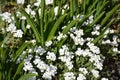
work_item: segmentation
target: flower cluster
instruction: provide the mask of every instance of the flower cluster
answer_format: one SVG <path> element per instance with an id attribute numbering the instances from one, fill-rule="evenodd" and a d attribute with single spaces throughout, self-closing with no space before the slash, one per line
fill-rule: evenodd
<path id="1" fill-rule="evenodd" d="M 8 23 L 5 28 L 2 28 L 2 30 L 5 34 L 5 32 L 16 39 L 22 39 L 21 43 L 23 43 L 22 41 L 28 42 L 32 43 L 30 45 L 25 48 L 25 49 L 17 59 L 16 64 L 21 64 L 19 63 L 24 62 L 23 73 L 31 73 L 38 74 L 38 75 L 28 79 L 29 80 L 41 80 L 39 79 L 51 80 L 55 79 L 56 80 L 84 80 L 91 79 L 95 80 L 99 79 L 104 80 L 109 80 L 106 78 L 101 78 L 100 74 L 100 72 L 103 68 L 103 63 L 105 58 L 102 54 L 101 47 L 97 44 L 93 43 L 95 42 L 93 41 L 101 35 L 101 26 L 100 24 L 96 24 L 91 27 L 90 31 L 87 32 L 87 26 L 89 29 L 89 25 L 93 23 L 94 19 L 94 14 L 90 16 L 89 17 L 89 18 L 82 23 L 80 27 L 75 25 L 73 26 L 75 27 L 67 26 L 65 25 L 68 24 L 72 21 L 70 19 L 67 23 L 67 19 L 62 27 L 59 27 L 58 32 L 56 32 L 54 36 L 51 40 L 47 41 L 47 39 L 46 41 L 47 35 L 43 36 L 45 38 L 43 44 L 36 42 L 39 40 L 36 40 L 36 34 L 40 32 L 39 31 L 34 34 L 34 30 L 40 29 L 39 27 L 40 21 L 41 15 L 41 1 L 43 0 L 37 0 L 37 2 L 34 2 L 33 5 L 29 5 L 31 4 L 26 5 L 25 11 L 29 16 L 26 17 L 25 15 L 18 11 L 16 11 L 16 17 L 21 20 L 19 21 L 15 21 L 14 17 L 10 13 L 6 12 L 0 15 L 2 18 L 2 20 Z M 118 45 L 119 37 L 113 34 L 111 40 L 109 36 L 115 32 L 111 29 L 109 28 L 103 33 L 104 37 L 100 40 L 101 44 L 100 42 L 101 45 L 107 45 L 105 44 L 112 46 L 112 51 L 120 54 L 120 50 L 116 47 L 120 46 Z M 56 19 L 57 21 L 58 13 L 60 10 L 62 15 L 63 14 L 68 11 L 69 11 L 69 6 L 66 4 L 62 6 L 62 10 L 59 6 L 55 6 L 53 9 L 54 18 L 53 22 L 51 20 L 52 18 L 45 25 L 45 29 L 43 33 L 47 33 L 46 29 L 50 23 L 51 21 L 52 25 Z M 71 19 L 80 21 L 86 16 L 82 14 L 78 14 L 76 17 L 76 15 L 71 18 Z M 51 6 L 52 3 L 53 5 L 53 0 L 45 0 L 45 6 Z M 22 5 L 26 1 L 22 0 L 17 0 L 17 3 Z M 61 33 L 67 28 L 69 28 L 68 32 L 66 33 Z M 45 20 L 42 22 L 45 23 L 44 21 L 47 21 L 48 17 L 49 16 L 45 16 Z M 37 37 L 41 38 L 42 33 L 40 33 L 40 36 L 38 34 Z M 31 26 L 32 22 L 32 21 L 36 23 L 35 24 Z M 49 13 L 49 9 L 48 7 L 48 12 L 45 13 L 45 15 Z M 27 20 L 27 17 L 31 17 L 29 18 L 32 20 Z M 22 25 L 20 25 L 16 23 L 20 23 Z M 20 47 L 16 47 L 15 50 L 16 48 L 18 49 Z M 58 9 L 60 8 L 61 10 Z M 13 56 L 15 55 L 10 55 Z"/>
<path id="2" fill-rule="evenodd" d="M 35 55 L 35 57 L 27 63 L 31 62 L 31 63 L 35 65 L 33 65 L 28 67 L 30 70 L 31 72 L 31 67 L 33 68 L 35 67 L 39 69 L 42 74 L 42 78 L 51 80 L 56 77 L 56 74 L 61 75 L 65 78 L 62 79 L 69 80 L 76 80 L 74 79 L 80 80 L 78 79 L 85 80 L 89 78 L 89 76 L 87 76 L 92 74 L 97 80 L 100 76 L 99 71 L 103 69 L 103 64 L 104 58 L 103 56 L 99 56 L 101 55 L 99 47 L 98 47 L 93 43 L 91 41 L 92 38 L 84 38 L 84 31 L 81 29 L 76 29 L 75 27 L 71 28 L 69 32 L 65 34 L 63 35 L 63 34 L 59 32 L 58 35 L 58 36 L 55 36 L 52 41 L 47 41 L 45 45 L 46 45 L 44 49 L 42 46 L 40 46 L 33 48 L 33 52 Z M 57 49 L 57 53 L 56 51 L 54 51 L 57 46 L 57 42 L 58 44 L 62 39 L 66 38 L 67 37 L 70 41 L 67 42 L 73 43 L 70 45 L 72 45 L 76 48 L 72 48 L 74 47 L 68 45 L 67 43 L 62 45 L 62 47 Z M 27 67 L 26 63 L 24 66 L 24 71 L 26 71 Z M 59 74 L 59 70 L 63 69 L 61 70 L 64 70 L 60 73 Z M 59 36 L 60 34 L 62 36 Z M 71 40 L 73 42 L 70 42 Z M 77 66 L 77 67 L 75 66 L 76 64 Z M 79 41 L 76 40 L 78 39 Z M 85 45 L 85 49 L 84 47 Z M 32 64 L 28 64 L 30 65 Z M 91 68 L 88 68 L 89 67 Z M 78 74 L 75 74 L 76 73 Z M 64 36 L 65 35 L 65 37 Z"/>

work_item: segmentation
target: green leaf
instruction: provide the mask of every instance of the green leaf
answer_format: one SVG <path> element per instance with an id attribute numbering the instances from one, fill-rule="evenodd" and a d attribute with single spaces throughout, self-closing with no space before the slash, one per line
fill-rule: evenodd
<path id="1" fill-rule="evenodd" d="M 61 16 L 55 23 L 53 27 L 48 36 L 47 41 L 51 40 L 55 34 L 55 33 L 57 30 L 57 29 L 63 21 L 67 14 L 65 14 Z"/>
<path id="2" fill-rule="evenodd" d="M 41 23 L 40 28 L 41 40 L 42 45 L 44 45 L 44 29 L 43 31 L 44 27 L 43 29 L 44 25 L 44 20 L 45 8 L 45 0 L 42 0 L 41 3 Z"/>
<path id="3" fill-rule="evenodd" d="M 86 21 L 89 17 L 90 16 L 96 11 L 94 10 L 92 11 L 88 14 L 81 20 L 80 21 L 77 25 L 77 28 L 80 28 L 84 21 Z"/>
<path id="4" fill-rule="evenodd" d="M 33 73 L 29 73 L 27 74 L 26 74 L 20 77 L 18 80 L 25 80 L 29 78 L 31 78 L 35 76 L 36 76 L 38 75 Z"/>
<path id="5" fill-rule="evenodd" d="M 19 56 L 20 56 L 23 51 L 30 43 L 28 42 L 24 42 L 21 46 L 16 52 L 16 55 L 14 59 L 13 60 L 15 63 L 17 59 Z"/>
<path id="6" fill-rule="evenodd" d="M 26 11 L 22 8 L 21 7 L 20 11 L 26 18 L 26 19 L 31 26 L 32 29 L 38 42 L 41 42 L 41 38 L 40 34 L 37 29 L 34 22 L 30 17 L 30 15 L 26 13 Z"/>
<path id="7" fill-rule="evenodd" d="M 15 74 L 13 78 L 13 80 L 15 79 L 16 75 L 20 74 L 21 70 L 23 69 L 24 63 L 22 63 L 24 62 L 20 63 Z"/>
<path id="8" fill-rule="evenodd" d="M 95 44 L 102 39 L 104 39 L 102 38 L 106 35 L 104 34 L 106 30 L 110 27 L 114 20 L 113 18 L 107 25 L 105 28 L 106 29 L 103 29 L 98 37 L 93 40 L 94 45 Z"/>
<path id="9" fill-rule="evenodd" d="M 103 2 L 99 2 L 96 9 L 97 10 L 95 14 L 95 17 L 100 16 L 98 15 L 102 12 L 100 11 L 105 11 L 103 10 L 108 3 L 110 1 L 101 1 Z"/>
<path id="10" fill-rule="evenodd" d="M 67 39 L 67 37 L 63 39 L 61 39 L 63 40 L 59 42 L 57 46 L 59 47 L 57 48 L 61 48 L 64 43 Z"/>
<path id="11" fill-rule="evenodd" d="M 96 0 L 92 5 L 92 7 L 91 5 L 88 11 L 91 12 L 94 8 L 96 4 L 97 4 L 99 0 Z"/>
<path id="12" fill-rule="evenodd" d="M 91 26 L 92 28 L 94 24 L 98 22 L 99 19 L 103 16 L 105 12 L 103 12 L 98 16 L 97 16 L 87 29 L 86 28 L 85 32 L 88 32 L 92 29 Z"/>
<path id="13" fill-rule="evenodd" d="M 116 11 L 120 6 L 120 4 L 118 5 L 116 5 L 110 12 L 106 14 L 106 16 L 101 23 L 101 27 L 102 26 L 106 23 L 109 18 L 110 20 L 110 18 Z"/>
<path id="14" fill-rule="evenodd" d="M 71 21 L 71 24 L 70 22 L 62 32 L 64 34 L 66 34 L 69 30 L 69 29 L 75 25 L 78 21 L 78 19 Z"/>

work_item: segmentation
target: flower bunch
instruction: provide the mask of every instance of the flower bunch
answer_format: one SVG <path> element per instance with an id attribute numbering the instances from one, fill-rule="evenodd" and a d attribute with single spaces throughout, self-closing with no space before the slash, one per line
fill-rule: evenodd
<path id="1" fill-rule="evenodd" d="M 95 13 L 95 10 L 91 11 L 87 13 L 86 12 L 85 4 L 83 8 L 82 8 L 78 6 L 76 10 L 72 9 L 77 6 L 72 6 L 75 2 L 72 1 L 68 2 L 67 0 L 63 1 L 47 0 L 38 0 L 32 4 L 27 4 L 25 8 L 21 8 L 25 1 L 23 0 L 17 0 L 17 3 L 20 4 L 19 9 L 13 14 L 6 12 L 0 14 L 1 19 L 5 22 L 5 26 L 1 29 L 2 31 L 2 37 L 3 41 L 0 42 L 0 50 L 2 53 L 0 57 L 2 56 L 2 57 L 6 55 L 7 57 L 1 59 L 2 64 L 8 64 L 6 65 L 12 64 L 11 65 L 7 72 L 8 77 L 3 77 L 3 79 L 17 79 L 19 78 L 21 80 L 26 79 L 31 80 L 40 80 L 42 79 L 51 80 L 94 80 L 98 79 L 105 80 L 109 80 L 106 78 L 102 78 L 100 74 L 100 73 L 103 68 L 103 63 L 105 59 L 104 53 L 102 46 L 110 45 L 110 48 L 106 50 L 106 53 L 110 52 L 120 53 L 119 49 L 116 48 L 119 46 L 117 40 L 118 40 L 118 36 L 114 34 L 114 30 L 110 28 L 109 27 L 111 23 L 105 27 L 103 29 L 104 22 L 99 23 L 98 20 L 103 16 L 104 12 L 101 12 L 99 17 L 98 15 L 99 11 Z M 85 13 L 80 13 L 79 10 L 83 11 Z M 12 68 L 11 67 L 15 67 L 16 71 Z M 105 21 L 107 17 L 105 17 L 103 21 Z M 90 6 L 91 10 L 94 8 Z M 10 53 L 7 56 L 6 53 Z M 0 67 L 1 69 L 1 65 L 0 63 Z M 111 15 L 110 13 L 109 18 Z M 115 9 L 117 9 L 116 6 Z M 112 10 L 111 13 L 113 12 Z M 112 39 L 111 37 L 112 34 Z M 14 73 L 13 75 L 11 74 Z"/>

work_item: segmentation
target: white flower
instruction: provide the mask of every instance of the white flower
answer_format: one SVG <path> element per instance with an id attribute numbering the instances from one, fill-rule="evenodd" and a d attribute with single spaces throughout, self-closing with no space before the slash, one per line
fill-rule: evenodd
<path id="1" fill-rule="evenodd" d="M 78 75 L 77 80 L 86 80 L 86 78 L 83 74 L 79 74 L 79 77 Z"/>
<path id="2" fill-rule="evenodd" d="M 26 71 L 32 70 L 33 68 L 32 64 L 28 61 L 25 61 L 24 64 L 23 70 Z"/>
<path id="3" fill-rule="evenodd" d="M 56 76 L 54 75 L 58 72 L 55 71 L 57 71 L 57 67 L 56 67 L 52 65 L 51 64 L 48 68 L 47 66 L 47 69 L 43 75 L 42 77 L 48 80 L 52 80 L 52 76 Z"/>
<path id="4" fill-rule="evenodd" d="M 65 64 L 68 68 L 70 71 L 73 67 L 73 66 L 72 62 L 71 62 L 67 60 Z"/>
<path id="5" fill-rule="evenodd" d="M 113 52 L 118 52 L 118 48 L 113 48 Z"/>
<path id="6" fill-rule="evenodd" d="M 104 69 L 103 68 L 102 60 L 101 62 L 99 61 L 95 61 L 94 65 L 100 70 Z"/>
<path id="7" fill-rule="evenodd" d="M 22 30 L 16 30 L 13 35 L 15 37 L 22 38 L 23 33 Z"/>
<path id="8" fill-rule="evenodd" d="M 58 13 L 58 11 L 59 7 L 57 5 L 54 9 L 54 11 L 55 17 Z"/>
<path id="9" fill-rule="evenodd" d="M 61 49 L 59 51 L 60 55 L 65 55 L 68 51 L 68 47 L 65 45 L 63 45 Z"/>
<path id="10" fill-rule="evenodd" d="M 98 24 L 96 25 L 95 25 L 94 29 L 93 27 L 94 31 L 96 30 L 99 30 L 101 26 Z"/>
<path id="11" fill-rule="evenodd" d="M 49 80 L 53 80 L 52 79 L 51 73 L 46 71 L 43 75 L 42 78 Z"/>
<path id="12" fill-rule="evenodd" d="M 96 46 L 92 43 L 88 42 L 87 45 L 93 53 L 99 54 L 100 52 L 100 51 L 99 47 Z"/>
<path id="13" fill-rule="evenodd" d="M 56 60 L 56 56 L 55 53 L 51 52 L 47 52 L 47 54 L 46 58 L 51 60 L 54 61 Z"/>
<path id="14" fill-rule="evenodd" d="M 26 18 L 27 17 L 23 16 L 19 19 L 26 20 Z"/>
<path id="15" fill-rule="evenodd" d="M 9 27 L 6 28 L 7 33 L 8 32 L 11 32 L 12 33 L 16 31 L 16 27 L 15 24 L 11 23 L 10 22 Z"/>
<path id="16" fill-rule="evenodd" d="M 55 76 L 55 75 L 57 72 L 57 67 L 51 64 L 50 65 L 47 69 L 46 71 L 51 73 L 51 76 Z"/>
<path id="17" fill-rule="evenodd" d="M 34 3 L 34 6 L 39 6 L 41 2 L 41 0 L 36 0 L 38 1 Z"/>
<path id="18" fill-rule="evenodd" d="M 42 55 L 46 52 L 45 49 L 40 46 L 39 47 L 34 49 L 34 52 L 39 53 L 39 55 Z"/>
<path id="19" fill-rule="evenodd" d="M 27 5 L 27 9 L 26 7 L 25 10 L 29 15 L 31 11 L 32 11 L 30 7 L 32 5 Z"/>
<path id="20" fill-rule="evenodd" d="M 26 28 L 29 29 L 30 29 L 30 25 L 27 25 Z"/>
<path id="21" fill-rule="evenodd" d="M 51 47 L 52 41 L 47 41 L 46 43 L 45 41 L 45 46 L 49 47 L 50 45 Z"/>
<path id="22" fill-rule="evenodd" d="M 97 31 L 92 31 L 91 34 L 94 35 L 99 35 L 100 33 L 100 32 L 96 30 Z"/>
<path id="23" fill-rule="evenodd" d="M 46 5 L 52 4 L 53 2 L 53 0 L 45 0 Z"/>
<path id="24" fill-rule="evenodd" d="M 34 44 L 35 42 L 36 44 L 36 40 L 34 39 L 30 41 Z"/>
<path id="25" fill-rule="evenodd" d="M 37 68 L 40 69 L 41 72 L 44 72 L 49 66 L 42 61 L 41 61 L 37 64 Z M 37 63 L 37 62 L 36 61 L 36 63 Z"/>
<path id="26" fill-rule="evenodd" d="M 17 4 L 24 4 L 25 1 L 23 0 L 17 0 Z"/>
<path id="27" fill-rule="evenodd" d="M 85 76 L 88 72 L 86 68 L 85 68 L 79 68 L 79 71 L 83 73 Z"/>
<path id="28" fill-rule="evenodd" d="M 59 32 L 59 36 L 58 34 L 57 39 L 59 42 L 62 38 L 66 38 L 66 34 L 65 36 L 64 34 Z"/>
<path id="29" fill-rule="evenodd" d="M 100 80 L 108 80 L 108 78 L 103 78 Z"/>
<path id="30" fill-rule="evenodd" d="M 76 55 L 81 56 L 83 54 L 83 50 L 81 48 L 77 48 L 77 51 L 75 53 Z"/>
<path id="31" fill-rule="evenodd" d="M 40 61 L 41 63 L 41 59 L 38 57 L 37 56 L 33 62 L 35 65 L 39 64 Z"/>
<path id="32" fill-rule="evenodd" d="M 77 37 L 84 35 L 84 34 L 82 29 L 78 29 L 80 30 L 77 30 L 73 33 L 77 35 L 75 36 L 79 36 Z"/>
<path id="33" fill-rule="evenodd" d="M 99 71 L 93 69 L 92 71 L 91 71 L 94 77 L 97 78 L 99 77 Z"/>
<path id="34" fill-rule="evenodd" d="M 75 80 L 75 77 L 73 72 L 66 72 L 64 75 L 65 80 Z"/>
<path id="35" fill-rule="evenodd" d="M 36 15 L 35 11 L 31 11 L 31 15 L 34 16 Z"/>
<path id="36" fill-rule="evenodd" d="M 12 21 L 11 17 L 11 13 L 7 12 L 5 12 L 0 15 L 1 17 L 2 15 L 2 20 L 7 21 L 5 22 L 11 23 Z"/>

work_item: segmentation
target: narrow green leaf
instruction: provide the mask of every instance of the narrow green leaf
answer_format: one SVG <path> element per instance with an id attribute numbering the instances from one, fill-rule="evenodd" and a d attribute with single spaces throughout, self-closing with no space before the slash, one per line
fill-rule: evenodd
<path id="1" fill-rule="evenodd" d="M 24 42 L 21 46 L 16 52 L 16 55 L 14 59 L 13 60 L 15 63 L 17 59 L 19 56 L 20 56 L 23 51 L 30 43 L 28 42 Z"/>
<path id="2" fill-rule="evenodd" d="M 97 7 L 96 11 L 97 9 L 95 16 L 95 17 L 99 15 L 101 12 L 102 10 L 103 12 L 103 10 L 108 3 L 110 1 L 106 1 L 105 3 L 105 1 L 101 3 L 98 3 Z"/>
<path id="3" fill-rule="evenodd" d="M 66 16 L 68 14 L 65 14 L 59 18 L 54 25 L 48 36 L 47 41 L 51 40 L 55 34 L 55 33 L 57 30 L 57 29 L 60 25 Z"/>
<path id="4" fill-rule="evenodd" d="M 94 45 L 95 44 L 102 39 L 104 39 L 102 38 L 106 35 L 104 34 L 106 30 L 110 27 L 114 20 L 113 18 L 107 25 L 105 28 L 106 29 L 103 29 L 98 37 L 93 40 Z"/>
<path id="5" fill-rule="evenodd" d="M 86 21 L 89 17 L 90 16 L 96 11 L 94 10 L 88 14 L 81 20 L 80 21 L 77 25 L 77 28 L 80 28 L 84 21 Z"/>
<path id="6" fill-rule="evenodd" d="M 21 70 L 23 69 L 24 63 L 22 63 L 24 62 L 20 63 L 15 74 L 13 78 L 13 80 L 15 79 L 16 75 L 20 74 Z"/>
<path id="7" fill-rule="evenodd" d="M 106 16 L 101 23 L 101 26 L 103 26 L 107 21 L 116 11 L 120 6 L 120 4 L 118 5 L 117 5 L 107 14 L 106 15 Z"/>
<path id="8" fill-rule="evenodd" d="M 91 26 L 92 26 L 97 22 L 98 22 L 101 17 L 105 14 L 105 11 L 103 11 L 100 15 L 99 13 L 99 17 L 98 15 L 90 25 Z"/>
<path id="9" fill-rule="evenodd" d="M 57 48 L 61 48 L 64 43 L 67 39 L 67 37 L 63 39 L 61 39 L 63 40 L 59 42 L 57 46 L 59 47 Z"/>
<path id="10" fill-rule="evenodd" d="M 37 29 L 34 22 L 30 17 L 29 14 L 27 14 L 25 10 L 22 8 L 21 7 L 20 11 L 27 19 L 28 23 L 30 24 L 33 31 L 38 42 L 41 42 L 41 38 L 40 34 Z"/>
<path id="11" fill-rule="evenodd" d="M 64 34 L 66 34 L 69 30 L 69 29 L 75 25 L 78 21 L 78 19 L 71 21 L 71 24 L 70 22 L 62 32 Z"/>
<path id="12" fill-rule="evenodd" d="M 35 76 L 36 76 L 38 75 L 33 73 L 30 73 L 26 74 L 20 77 L 18 80 L 25 80 L 31 78 Z"/>
<path id="13" fill-rule="evenodd" d="M 90 5 L 89 12 L 91 12 L 95 6 L 98 2 L 100 0 L 96 0 L 92 5 L 91 7 Z"/>
<path id="14" fill-rule="evenodd" d="M 70 0 L 70 11 L 71 15 L 69 16 L 72 16 L 74 11 L 73 7 L 74 9 L 73 4 L 73 0 Z"/>
<path id="15" fill-rule="evenodd" d="M 42 0 L 41 3 L 41 17 L 40 15 L 41 19 L 40 31 L 41 37 L 41 42 L 43 46 L 44 44 L 44 29 L 43 31 L 44 27 L 43 29 L 44 25 L 44 20 L 45 8 L 45 0 Z"/>
<path id="16" fill-rule="evenodd" d="M 105 12 L 103 12 L 98 16 L 97 16 L 87 29 L 84 31 L 87 32 L 89 31 L 93 28 L 91 28 L 94 24 L 98 22 L 99 19 L 103 16 Z"/>

